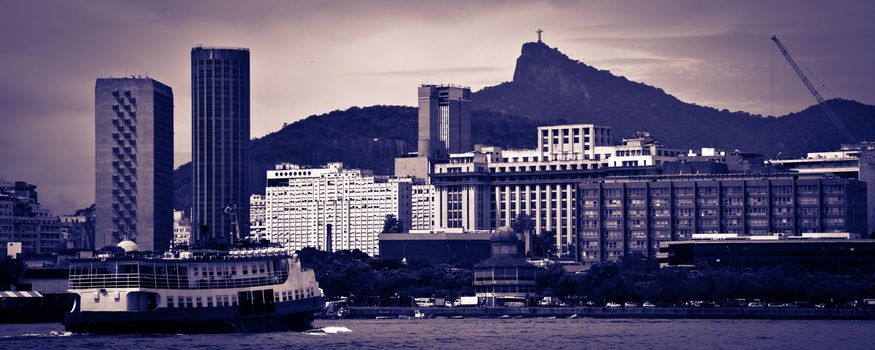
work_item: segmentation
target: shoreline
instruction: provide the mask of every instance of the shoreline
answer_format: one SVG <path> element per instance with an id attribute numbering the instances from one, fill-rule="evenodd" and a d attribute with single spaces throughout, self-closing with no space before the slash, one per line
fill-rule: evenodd
<path id="1" fill-rule="evenodd" d="M 455 317 L 488 318 L 530 318 L 545 317 L 568 318 L 642 318 L 665 319 L 776 319 L 801 320 L 875 320 L 875 310 L 855 309 L 765 308 L 711 308 L 645 307 L 623 308 L 580 307 L 521 307 L 517 308 L 501 307 L 429 307 L 425 308 L 411 307 L 349 307 L 349 318 L 362 319 L 384 318 L 412 318 L 416 309 L 430 318 L 441 317 L 451 318 Z"/>

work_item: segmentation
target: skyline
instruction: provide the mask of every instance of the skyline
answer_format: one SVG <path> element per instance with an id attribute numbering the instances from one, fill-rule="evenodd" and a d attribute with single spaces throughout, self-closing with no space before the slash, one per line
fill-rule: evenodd
<path id="1" fill-rule="evenodd" d="M 875 61 L 875 50 L 864 46 L 875 38 L 875 25 L 865 18 L 875 7 L 872 3 L 843 2 L 842 6 L 790 3 L 702 4 L 678 1 L 666 3 L 562 2 L 539 4 L 500 2 L 459 4 L 453 16 L 432 17 L 441 5 L 381 2 L 376 4 L 260 3 L 236 9 L 233 3 L 215 3 L 207 10 L 195 3 L 106 3 L 98 6 L 93 2 L 4 3 L 0 41 L 6 49 L 2 71 L 8 83 L 0 91 L 0 120 L 8 131 L 0 136 L 0 178 L 37 184 L 43 203 L 59 215 L 92 204 L 94 195 L 93 90 L 96 78 L 144 73 L 176 89 L 174 157 L 176 166 L 191 160 L 190 76 L 188 54 L 195 45 L 249 47 L 252 51 L 252 136 L 257 138 L 307 116 L 355 106 L 383 104 L 416 105 L 415 86 L 425 82 L 466 84 L 476 90 L 510 80 L 521 43 L 536 41 L 535 29 L 544 29 L 544 42 L 587 64 L 666 90 L 681 100 L 717 108 L 771 114 L 771 66 L 775 68 L 775 115 L 798 111 L 815 103 L 768 39 L 777 33 L 793 52 L 835 95 L 869 104 L 875 103 L 875 72 L 868 62 Z"/>

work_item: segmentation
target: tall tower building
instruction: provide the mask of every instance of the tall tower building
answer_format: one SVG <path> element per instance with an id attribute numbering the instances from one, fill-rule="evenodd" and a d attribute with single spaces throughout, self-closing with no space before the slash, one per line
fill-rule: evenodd
<path id="1" fill-rule="evenodd" d="M 419 107 L 418 126 L 418 151 L 420 156 L 424 156 L 434 159 L 446 159 L 449 153 L 461 153 L 474 150 L 471 135 L 470 88 L 452 86 L 422 85 L 418 90 Z"/>
<path id="2" fill-rule="evenodd" d="M 250 102 L 249 49 L 238 49 L 194 47 L 191 52 L 192 102 L 192 150 L 193 174 L 192 241 L 207 245 L 225 245 L 238 227 L 242 237 L 248 234 L 249 218 L 249 191 L 248 184 L 249 170 Z"/>
<path id="3" fill-rule="evenodd" d="M 96 176 L 95 213 L 95 249 L 110 245 L 115 245 L 126 237 L 136 242 L 141 250 L 161 251 L 167 249 L 172 236 L 173 214 L 173 96 L 171 88 L 151 78 L 97 78 L 95 93 Z"/>

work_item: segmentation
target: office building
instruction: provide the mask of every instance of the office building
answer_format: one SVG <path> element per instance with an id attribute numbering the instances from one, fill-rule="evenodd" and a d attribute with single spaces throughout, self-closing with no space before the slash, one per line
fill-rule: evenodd
<path id="1" fill-rule="evenodd" d="M 811 175 L 785 174 L 760 175 L 746 174 L 656 176 L 619 177 L 584 182 L 579 185 L 578 255 L 580 260 L 588 265 L 600 262 L 615 261 L 626 254 L 639 254 L 654 258 L 661 242 L 690 239 L 694 233 L 722 233 L 757 236 L 780 234 L 787 236 L 800 236 L 805 233 L 824 232 L 847 232 L 859 235 L 865 233 L 866 183 L 857 180 Z"/>
<path id="2" fill-rule="evenodd" d="M 4 252 L 3 255 L 17 252 L 21 253 L 50 254 L 57 248 L 63 248 L 63 242 L 61 224 L 60 220 L 47 209 L 42 207 L 38 201 L 36 186 L 25 182 L 18 181 L 13 183 L 0 182 L 0 247 L 12 250 Z"/>
<path id="3" fill-rule="evenodd" d="M 331 163 L 322 168 L 304 168 L 295 164 L 276 164 L 276 169 L 267 171 L 265 218 L 266 235 L 271 242 L 280 244 L 292 251 L 310 247 L 327 251 L 350 250 L 358 249 L 370 255 L 379 254 L 378 236 L 382 231 L 386 215 L 393 215 L 407 227 L 411 221 L 412 192 L 413 180 L 409 178 L 393 178 L 373 175 L 370 171 L 344 168 L 342 163 Z"/>
<path id="4" fill-rule="evenodd" d="M 436 85 L 421 85 L 418 90 L 419 109 L 418 130 L 418 156 L 436 159 L 444 159 L 451 153 L 459 153 L 471 151 L 473 147 L 471 135 L 470 88 L 464 87 Z"/>
<path id="5" fill-rule="evenodd" d="M 158 251 L 166 249 L 171 239 L 173 200 L 173 93 L 171 88 L 151 78 L 97 78 L 95 93 L 95 133 L 96 143 L 95 166 L 96 173 L 95 210 L 95 231 L 94 244 L 97 249 L 107 246 L 114 246 L 126 237 L 136 242 L 141 250 Z"/>
<path id="6" fill-rule="evenodd" d="M 192 108 L 192 218 L 194 241 L 205 246 L 218 246 L 227 245 L 238 230 L 243 237 L 248 233 L 249 219 L 249 150 L 250 128 L 250 54 L 248 49 L 235 49 L 194 47 L 191 52 Z"/>
<path id="7" fill-rule="evenodd" d="M 516 150 L 497 147 L 476 146 L 473 152 L 451 154 L 446 162 L 434 165 L 434 171 L 430 177 L 434 190 L 434 228 L 462 228 L 470 230 L 488 230 L 510 225 L 515 217 L 524 213 L 534 220 L 536 234 L 546 231 L 554 231 L 559 257 L 576 259 L 577 223 L 577 185 L 582 180 L 612 176 L 658 174 L 661 170 L 657 165 L 674 160 L 679 151 L 666 148 L 646 136 L 626 139 L 623 145 L 611 146 L 611 128 L 589 124 L 541 126 L 537 129 L 538 149 Z"/>
<path id="8" fill-rule="evenodd" d="M 808 153 L 805 157 L 797 159 L 779 159 L 769 160 L 768 163 L 785 169 L 803 174 L 829 174 L 839 177 L 855 179 L 869 183 L 867 197 L 868 206 L 867 213 L 868 238 L 875 237 L 875 142 L 870 141 L 853 144 L 844 144 L 839 151 L 827 152 L 816 152 Z"/>

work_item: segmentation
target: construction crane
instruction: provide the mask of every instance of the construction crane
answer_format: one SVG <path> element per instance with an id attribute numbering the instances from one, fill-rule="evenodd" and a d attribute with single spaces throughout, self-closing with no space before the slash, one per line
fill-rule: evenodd
<path id="1" fill-rule="evenodd" d="M 840 132 L 847 142 L 852 143 L 857 143 L 856 138 L 852 135 L 839 118 L 825 102 L 824 99 L 804 73 L 803 71 L 789 51 L 775 35 L 770 39 L 775 43 L 782 54 L 805 85 L 818 102 L 818 104 L 834 125 Z"/>

